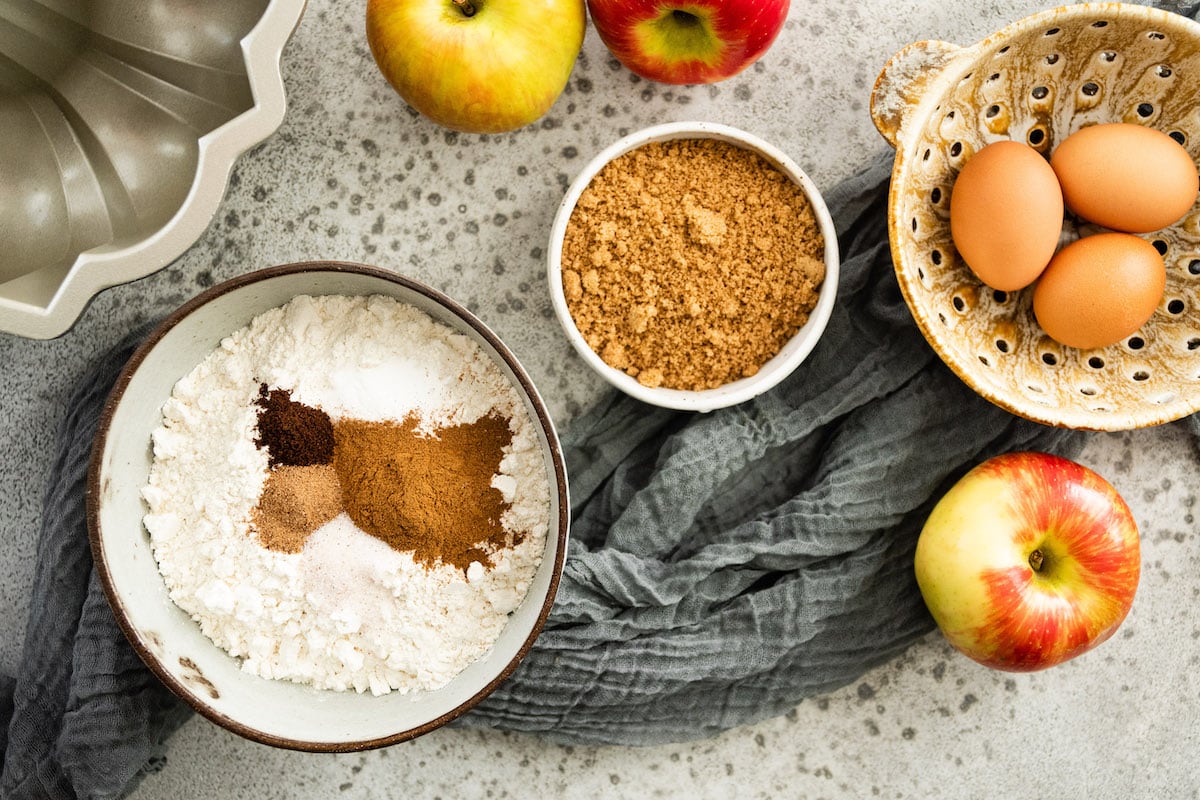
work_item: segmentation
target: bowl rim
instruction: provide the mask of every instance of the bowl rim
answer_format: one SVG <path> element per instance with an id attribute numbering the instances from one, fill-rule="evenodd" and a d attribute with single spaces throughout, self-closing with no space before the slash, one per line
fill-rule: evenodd
<path id="1" fill-rule="evenodd" d="M 566 557 L 570 519 L 569 488 L 561 443 L 545 402 L 513 352 L 485 323 L 456 301 L 428 285 L 395 272 L 357 262 L 321 260 L 276 265 L 236 276 L 206 289 L 169 313 L 139 344 L 121 370 L 104 403 L 90 451 L 85 489 L 85 519 L 94 566 L 119 627 L 139 657 L 157 678 L 197 713 L 244 738 L 276 747 L 309 752 L 353 752 L 387 746 L 415 738 L 444 725 L 469 711 L 502 684 L 523 660 L 542 631 L 555 600 Z M 550 520 L 556 543 L 555 556 L 545 597 L 532 626 L 516 653 L 488 683 L 453 709 L 432 720 L 394 734 L 368 739 L 334 742 L 318 742 L 268 734 L 216 710 L 189 691 L 163 665 L 128 616 L 105 558 L 100 518 L 103 457 L 113 416 L 140 365 L 157 344 L 193 311 L 236 290 L 282 276 L 315 272 L 349 273 L 383 279 L 417 293 L 446 308 L 483 338 L 512 372 L 520 390 L 533 409 L 533 418 L 549 442 L 548 478 L 552 472 L 551 490 L 558 496 L 558 515 Z"/>
<path id="2" fill-rule="evenodd" d="M 916 267 L 906 259 L 897 233 L 906 233 L 901 214 L 904 179 L 913 168 L 920 142 L 920 136 L 901 136 L 899 132 L 888 188 L 888 219 L 889 249 L 901 293 L 919 330 L 940 360 L 975 393 L 1007 412 L 1030 421 L 1053 427 L 1096 432 L 1116 432 L 1163 424 L 1182 418 L 1200 409 L 1200 391 L 1189 401 L 1183 397 L 1161 405 L 1145 405 L 1131 411 L 1098 412 L 1076 406 L 1051 408 L 1024 401 L 1018 393 L 999 391 L 974 377 L 968 360 L 960 358 L 948 347 L 946 332 L 933 324 L 929 311 L 915 301 Z M 904 133 L 919 131 L 927 122 L 958 75 L 969 70 L 981 55 L 1013 39 L 1038 29 L 1049 23 L 1100 17 L 1123 17 L 1161 24 L 1166 29 L 1183 32 L 1195 38 L 1200 47 L 1200 22 L 1162 8 L 1123 2 L 1085 2 L 1044 9 L 1015 20 L 973 43 L 960 47 L 951 45 L 952 55 L 905 113 L 902 125 Z"/>
<path id="3" fill-rule="evenodd" d="M 148 276 L 163 269 L 190 248 L 203 234 L 218 210 L 237 159 L 250 148 L 268 139 L 284 121 L 287 103 L 282 73 L 282 53 L 303 18 L 308 0 L 269 0 L 259 19 L 239 43 L 253 106 L 198 138 L 197 164 L 188 192 L 170 219 L 139 241 L 115 249 L 110 243 L 77 254 L 45 306 L 36 306 L 0 295 L 0 331 L 32 339 L 54 339 L 71 330 L 98 294 L 107 289 Z"/>
<path id="4" fill-rule="evenodd" d="M 765 392 L 787 378 L 808 356 L 820 339 L 831 316 L 838 289 L 840 260 L 836 228 L 824 199 L 816 185 L 791 157 L 774 145 L 747 131 L 720 123 L 692 120 L 658 124 L 629 133 L 599 151 L 575 177 L 559 205 L 551 228 L 546 267 L 552 307 L 563 331 L 574 349 L 589 367 L 612 386 L 641 401 L 668 409 L 705 412 L 738 404 Z M 805 324 L 755 375 L 706 390 L 685 390 L 643 386 L 634 378 L 604 362 L 587 344 L 575 323 L 566 302 L 562 281 L 562 252 L 566 229 L 580 196 L 600 170 L 615 158 L 647 144 L 689 138 L 707 138 L 720 140 L 756 152 L 800 186 L 811 206 L 824 242 L 825 275 L 819 290 L 818 300 Z M 787 349 L 799 340 L 799 346 Z"/>

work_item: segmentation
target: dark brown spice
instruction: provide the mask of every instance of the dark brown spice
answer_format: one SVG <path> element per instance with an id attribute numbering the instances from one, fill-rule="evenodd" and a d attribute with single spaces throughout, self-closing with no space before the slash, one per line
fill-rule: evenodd
<path id="1" fill-rule="evenodd" d="M 269 466 L 273 468 L 279 465 L 306 466 L 332 463 L 334 447 L 333 423 L 323 410 L 291 400 L 290 391 L 283 389 L 271 389 L 263 382 L 256 403 L 260 409 L 258 415 L 256 445 L 267 450 Z"/>

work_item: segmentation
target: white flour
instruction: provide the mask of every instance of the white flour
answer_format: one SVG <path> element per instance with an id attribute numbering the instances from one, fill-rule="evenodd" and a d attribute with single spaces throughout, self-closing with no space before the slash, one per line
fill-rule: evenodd
<path id="1" fill-rule="evenodd" d="M 228 338 L 177 385 L 163 408 L 163 424 L 153 434 L 154 462 L 143 495 L 150 512 L 143 519 L 172 600 L 195 619 L 209 638 L 241 661 L 245 671 L 266 677 L 308 683 L 323 689 L 383 692 L 437 689 L 490 649 L 514 609 L 519 605 L 540 562 L 548 527 L 549 491 L 544 460 L 533 425 L 515 388 L 474 342 L 414 308 L 385 297 L 304 296 L 265 313 Z M 344 512 L 314 532 L 298 555 L 264 549 L 249 523 L 268 474 L 268 453 L 255 445 L 258 391 L 261 383 L 290 391 L 293 400 L 323 409 L 331 418 L 351 417 L 369 421 L 400 420 L 415 411 L 425 429 L 471 423 L 493 411 L 510 420 L 512 439 L 492 484 L 512 504 L 501 519 L 506 531 L 525 535 L 520 544 L 493 554 L 490 570 L 475 562 L 466 574 L 450 565 L 428 568 L 357 528 Z"/>

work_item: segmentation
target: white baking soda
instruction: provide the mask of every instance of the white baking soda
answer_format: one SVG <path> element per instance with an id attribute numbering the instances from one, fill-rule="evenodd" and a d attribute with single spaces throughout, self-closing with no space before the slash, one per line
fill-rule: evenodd
<path id="1" fill-rule="evenodd" d="M 516 389 L 475 342 L 411 306 L 384 296 L 302 296 L 259 316 L 231 336 L 176 385 L 153 437 L 154 460 L 143 496 L 149 510 L 143 519 L 171 599 L 198 622 L 204 634 L 258 676 L 306 683 L 322 689 L 381 693 L 437 689 L 487 652 L 524 596 L 540 563 L 549 522 L 549 483 L 536 429 Z M 311 533 L 300 553 L 288 554 L 263 548 L 249 521 L 268 475 L 268 453 L 255 444 L 259 386 L 288 390 L 293 400 L 322 409 L 331 417 L 398 422 L 415 413 L 423 430 L 470 423 L 492 413 L 508 419 L 512 437 L 492 483 L 509 504 L 500 521 L 518 544 L 491 554 L 492 567 L 475 561 L 466 572 L 451 565 L 426 566 L 359 529 L 344 512 Z"/>

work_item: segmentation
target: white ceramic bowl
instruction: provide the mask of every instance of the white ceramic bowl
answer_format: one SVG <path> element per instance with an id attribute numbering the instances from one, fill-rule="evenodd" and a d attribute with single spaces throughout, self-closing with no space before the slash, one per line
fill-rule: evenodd
<path id="1" fill-rule="evenodd" d="M 54 338 L 69 329 L 98 291 L 154 273 L 178 257 L 202 235 L 222 199 L 233 163 L 242 152 L 273 134 L 284 118 L 285 96 L 280 69 L 281 52 L 303 13 L 306 0 L 247 0 L 235 3 L 185 3 L 96 0 L 83 4 L 0 4 L 0 25 L 7 33 L 0 41 L 0 112 L 0 237 L 5 251 L 0 266 L 0 331 L 36 338 Z"/>
<path id="2" fill-rule="evenodd" d="M 389 745 L 430 731 L 469 710 L 505 679 L 528 651 L 550 611 L 565 556 L 569 508 L 565 468 L 554 426 L 531 380 L 511 352 L 482 322 L 456 303 L 431 288 L 389 272 L 356 264 L 316 262 L 269 268 L 213 286 L 168 316 L 136 351 L 120 375 L 105 408 L 93 450 L 88 483 L 88 522 L 95 563 L 118 621 L 138 654 L 163 682 L 202 715 L 242 736 L 275 746 L 314 751 L 349 751 Z M 254 317 L 301 294 L 387 295 L 414 306 L 477 342 L 518 389 L 538 433 L 546 463 L 551 503 L 545 554 L 526 597 L 511 617 L 491 651 L 437 691 L 381 695 L 326 691 L 296 683 L 262 678 L 241 670 L 239 662 L 203 635 L 197 623 L 170 600 L 141 520 L 147 511 L 140 494 L 152 465 L 151 433 L 161 422 L 161 409 L 175 383 L 218 346 L 221 339 L 246 325 Z"/>
<path id="3" fill-rule="evenodd" d="M 698 121 L 686 121 L 659 125 L 640 130 L 620 139 L 597 154 L 574 179 L 560 205 L 553 223 L 548 250 L 547 272 L 552 303 L 560 323 L 571 344 L 587 364 L 613 386 L 642 401 L 666 408 L 703 412 L 740 403 L 767 391 L 792 373 L 805 359 L 819 340 L 829 319 L 836 297 L 839 272 L 839 256 L 834 225 L 821 195 L 814 183 L 788 155 L 759 137 L 727 125 Z M 816 305 L 805 324 L 754 376 L 733 381 L 716 388 L 698 391 L 645 386 L 626 373 L 607 364 L 587 344 L 573 320 L 565 298 L 562 279 L 562 253 L 565 234 L 570 218 L 581 195 L 598 172 L 617 157 L 652 142 L 700 138 L 721 140 L 757 153 L 801 187 L 810 202 L 824 241 L 825 276 Z"/>

